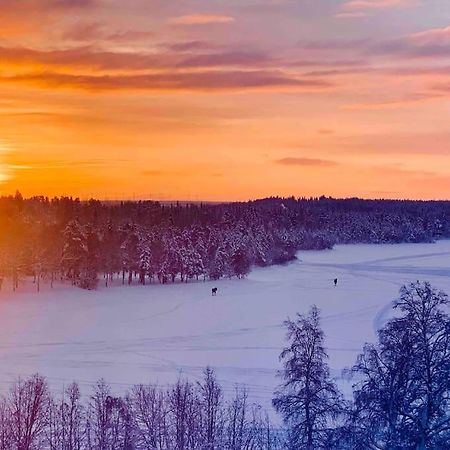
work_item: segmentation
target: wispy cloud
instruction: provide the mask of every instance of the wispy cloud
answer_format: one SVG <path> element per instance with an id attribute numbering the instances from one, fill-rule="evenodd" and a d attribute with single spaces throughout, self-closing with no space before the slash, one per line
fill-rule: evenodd
<path id="1" fill-rule="evenodd" d="M 427 30 L 417 33 L 410 34 L 396 39 L 386 40 L 373 46 L 371 50 L 379 53 L 396 54 L 403 55 L 407 57 L 415 57 L 419 58 L 428 57 L 446 57 L 450 56 L 450 26 L 442 28 L 436 28 Z"/>
<path id="2" fill-rule="evenodd" d="M 450 44 L 450 25 L 443 28 L 437 28 L 426 30 L 422 32 L 415 33 L 410 35 L 409 38 L 412 41 L 421 44 L 427 44 L 431 43 L 436 44 Z"/>
<path id="3" fill-rule="evenodd" d="M 383 110 L 392 109 L 409 108 L 413 105 L 429 101 L 442 99 L 444 96 L 442 92 L 432 92 L 412 93 L 408 95 L 394 97 L 394 98 L 372 102 L 345 104 L 340 109 L 353 111 L 374 110 Z"/>
<path id="4" fill-rule="evenodd" d="M 88 168 L 97 167 L 109 166 L 113 163 L 117 163 L 128 162 L 125 159 L 112 161 L 107 159 L 99 159 L 91 158 L 93 159 L 80 160 L 72 159 L 44 161 L 33 161 L 27 160 L 26 162 L 22 163 L 11 164 L 10 167 L 15 170 L 43 170 L 63 168 L 80 167 Z"/>
<path id="5" fill-rule="evenodd" d="M 234 17 L 226 15 L 214 14 L 192 14 L 190 15 L 186 15 L 174 17 L 169 18 L 168 23 L 175 25 L 189 26 L 198 25 L 223 24 L 227 24 L 231 23 L 235 21 Z"/>
<path id="6" fill-rule="evenodd" d="M 300 91 L 315 91 L 333 87 L 331 83 L 318 79 L 299 79 L 286 74 L 280 71 L 207 71 L 205 72 L 192 72 L 133 75 L 86 75 L 64 74 L 54 72 L 22 74 L 10 76 L 4 76 L 0 78 L 0 83 L 18 83 L 56 88 L 75 88 L 96 91 L 126 90 L 167 91 L 211 91 L 290 88 Z"/>
<path id="7" fill-rule="evenodd" d="M 334 16 L 337 18 L 347 19 L 348 18 L 359 18 L 366 17 L 369 15 L 365 12 L 360 11 L 356 11 L 354 12 L 339 12 Z"/>
<path id="8" fill-rule="evenodd" d="M 215 45 L 210 42 L 206 41 L 198 40 L 193 41 L 177 42 L 165 44 L 165 48 L 169 50 L 177 52 L 193 52 L 200 51 L 209 50 L 216 47 Z"/>
<path id="9" fill-rule="evenodd" d="M 95 4 L 99 3 L 99 0 L 0 0 L 0 9 L 10 9 L 25 8 L 29 11 L 36 9 L 43 9 L 51 7 L 56 8 L 82 8 L 94 6 Z"/>
<path id="10" fill-rule="evenodd" d="M 437 84 L 433 86 L 433 88 L 434 90 L 443 94 L 447 94 L 450 95 L 450 83 L 440 83 L 442 84 Z"/>
<path id="11" fill-rule="evenodd" d="M 16 65 L 41 65 L 46 67 L 73 68 L 80 68 L 92 70 L 118 70 L 122 71 L 153 70 L 188 68 L 240 66 L 248 68 L 259 67 L 264 63 L 269 63 L 272 59 L 269 54 L 255 50 L 242 51 L 230 49 L 225 49 L 213 52 L 191 53 L 172 51 L 150 52 L 140 51 L 124 52 L 105 50 L 96 46 L 86 45 L 60 50 L 38 50 L 20 47 L 0 47 L 0 58 L 4 63 Z"/>
<path id="12" fill-rule="evenodd" d="M 314 166 L 323 167 L 331 167 L 339 164 L 335 161 L 322 159 L 305 157 L 288 157 L 275 160 L 275 163 L 283 165 L 292 166 L 303 166 L 310 167 Z"/>
<path id="13" fill-rule="evenodd" d="M 112 31 L 105 29 L 100 23 L 82 23 L 84 22 L 76 24 L 63 33 L 62 38 L 65 40 L 79 42 L 96 42 L 100 41 L 123 42 L 133 42 L 143 40 L 147 40 L 155 37 L 155 32 L 148 30 L 124 30 Z"/>
<path id="14" fill-rule="evenodd" d="M 339 18 L 348 18 L 365 17 L 371 14 L 371 13 L 384 10 L 395 9 L 409 8 L 417 6 L 420 4 L 419 0 L 350 0 L 342 3 L 336 16 Z"/>
<path id="15" fill-rule="evenodd" d="M 234 66 L 248 66 L 253 67 L 263 65 L 272 61 L 272 57 L 267 53 L 256 51 L 228 51 L 223 52 L 195 55 L 184 59 L 177 65 L 181 67 L 201 67 Z"/>

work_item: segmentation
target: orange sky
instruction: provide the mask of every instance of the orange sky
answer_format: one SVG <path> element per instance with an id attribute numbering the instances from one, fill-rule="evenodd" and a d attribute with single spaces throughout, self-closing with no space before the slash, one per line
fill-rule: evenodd
<path id="1" fill-rule="evenodd" d="M 319 195 L 406 198 L 450 198 L 450 2 L 446 0 L 214 0 L 0 0 L 0 194 L 14 193 L 18 189 L 25 195 L 70 195 L 83 197 L 209 200 L 238 200 L 273 195 Z"/>

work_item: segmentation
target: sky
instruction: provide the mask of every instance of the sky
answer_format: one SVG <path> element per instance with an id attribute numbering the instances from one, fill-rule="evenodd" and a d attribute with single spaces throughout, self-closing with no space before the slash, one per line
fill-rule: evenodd
<path id="1" fill-rule="evenodd" d="M 450 0 L 0 0 L 0 196 L 20 191 L 24 195 L 68 195 L 83 198 L 117 199 L 244 200 L 274 195 L 433 199 L 450 199 Z"/>

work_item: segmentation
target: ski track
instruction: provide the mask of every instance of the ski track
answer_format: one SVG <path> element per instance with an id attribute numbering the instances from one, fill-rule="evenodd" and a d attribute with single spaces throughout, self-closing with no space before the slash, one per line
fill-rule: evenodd
<path id="1" fill-rule="evenodd" d="M 75 379 L 87 391 L 98 378 L 105 378 L 117 392 L 121 393 L 136 383 L 154 382 L 164 386 L 182 376 L 198 381 L 205 366 L 210 365 L 215 368 L 226 395 L 232 395 L 237 384 L 248 386 L 252 399 L 269 408 L 273 391 L 279 381 L 276 376 L 280 366 L 278 356 L 284 343 L 283 320 L 300 312 L 306 312 L 312 304 L 317 304 L 322 311 L 322 321 L 330 358 L 331 372 L 346 393 L 350 392 L 349 381 L 342 378 L 342 370 L 352 364 L 365 342 L 375 342 L 377 330 L 384 325 L 392 313 L 392 302 L 402 284 L 417 280 L 427 280 L 450 293 L 450 241 L 440 241 L 435 244 L 363 245 L 337 246 L 334 250 L 301 252 L 300 258 L 288 265 L 256 269 L 244 280 L 223 280 L 216 282 L 194 282 L 186 284 L 99 288 L 97 292 L 85 292 L 70 286 L 58 285 L 52 291 L 46 286 L 40 294 L 33 293 L 31 282 L 15 294 L 0 292 L 0 390 L 5 391 L 17 376 L 25 376 L 38 371 L 47 377 L 54 392 Z M 211 285 L 219 287 L 218 297 L 211 297 Z M 334 288 L 332 280 L 338 277 L 338 286 Z"/>

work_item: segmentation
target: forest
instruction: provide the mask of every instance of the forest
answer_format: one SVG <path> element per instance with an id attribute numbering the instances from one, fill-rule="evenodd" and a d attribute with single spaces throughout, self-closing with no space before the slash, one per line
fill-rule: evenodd
<path id="1" fill-rule="evenodd" d="M 0 288 L 8 279 L 14 291 L 22 278 L 32 277 L 39 291 L 42 281 L 52 285 L 56 281 L 66 281 L 85 289 L 95 289 L 100 281 L 107 287 L 113 281 L 125 284 L 168 283 L 202 279 L 216 280 L 225 277 L 244 277 L 253 267 L 285 263 L 293 259 L 298 251 L 304 249 L 326 249 L 342 243 L 377 243 L 429 242 L 450 236 L 450 201 L 411 201 L 316 198 L 270 198 L 247 202 L 215 204 L 203 203 L 168 203 L 149 201 L 102 202 L 97 200 L 83 201 L 66 197 L 56 198 L 36 197 L 25 199 L 17 192 L 16 196 L 0 197 Z"/>
<path id="2" fill-rule="evenodd" d="M 198 382 L 181 378 L 174 384 L 166 386 L 151 384 L 132 386 L 126 394 L 118 395 L 103 379 L 91 387 L 89 396 L 83 397 L 78 383 L 69 384 L 60 392 L 51 390 L 45 379 L 37 374 L 25 379 L 18 379 L 0 399 L 0 450 L 328 450 L 446 450 L 450 441 L 450 323 L 448 295 L 425 282 L 415 282 L 401 288 L 398 298 L 392 303 L 396 314 L 378 331 L 378 342 L 365 345 L 353 366 L 344 372 L 353 385 L 353 392 L 350 398 L 341 393 L 335 379 L 331 377 L 320 312 L 314 305 L 307 314 L 299 314 L 285 321 L 286 341 L 280 355 L 279 385 L 273 396 L 273 405 L 281 420 L 266 412 L 258 405 L 251 402 L 246 387 L 236 386 L 234 393 L 224 391 L 212 368 L 206 368 Z"/>

